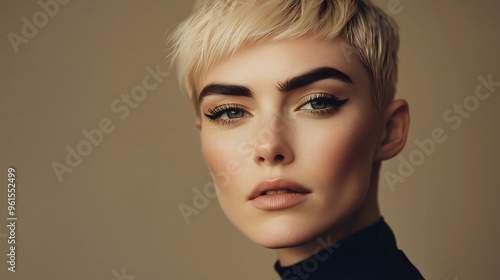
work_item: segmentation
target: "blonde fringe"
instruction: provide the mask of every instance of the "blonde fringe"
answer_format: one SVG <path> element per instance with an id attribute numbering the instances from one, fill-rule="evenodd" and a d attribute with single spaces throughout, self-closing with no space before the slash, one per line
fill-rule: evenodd
<path id="1" fill-rule="evenodd" d="M 368 71 L 372 82 L 374 106 L 381 110 L 394 98 L 397 79 L 397 54 L 399 46 L 399 40 L 397 26 L 390 16 L 367 0 L 221 0 L 200 0 L 195 3 L 192 15 L 181 23 L 169 39 L 172 49 L 170 56 L 172 65 L 176 65 L 181 88 L 190 96 L 197 111 L 199 110 L 196 98 L 196 83 L 212 66 L 235 53 L 241 46 L 251 44 L 263 39 L 278 40 L 309 35 L 317 39 L 330 40 L 341 36 L 351 46 Z"/>

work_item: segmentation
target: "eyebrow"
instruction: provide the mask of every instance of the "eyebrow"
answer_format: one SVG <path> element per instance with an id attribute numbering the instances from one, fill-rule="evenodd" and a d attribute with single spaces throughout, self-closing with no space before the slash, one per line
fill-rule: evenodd
<path id="1" fill-rule="evenodd" d="M 326 79 L 337 79 L 352 84 L 351 78 L 346 74 L 334 68 L 330 67 L 324 67 L 320 68 L 317 68 L 305 73 L 287 80 L 283 83 L 278 83 L 278 89 L 282 92 L 287 92 L 292 91 L 296 89 L 304 87 L 318 81 Z"/>
<path id="2" fill-rule="evenodd" d="M 199 99 L 199 103 L 197 104 L 200 104 L 204 97 L 211 95 L 215 95 L 218 94 L 223 95 L 240 96 L 251 97 L 253 96 L 249 88 L 248 88 L 244 86 L 224 84 L 210 84 L 203 88 L 203 89 L 200 94 Z"/>
<path id="3" fill-rule="evenodd" d="M 318 81 L 326 79 L 336 79 L 348 83 L 353 83 L 350 77 L 346 74 L 332 67 L 320 67 L 322 68 L 317 68 L 305 73 L 291 78 L 282 83 L 278 83 L 278 90 L 283 93 L 292 91 L 306 86 Z M 204 87 L 199 96 L 198 104 L 200 105 L 205 96 L 220 94 L 221 95 L 253 97 L 251 90 L 247 87 L 238 85 L 233 85 L 220 83 L 220 84 L 214 83 L 216 84 L 210 84 Z"/>

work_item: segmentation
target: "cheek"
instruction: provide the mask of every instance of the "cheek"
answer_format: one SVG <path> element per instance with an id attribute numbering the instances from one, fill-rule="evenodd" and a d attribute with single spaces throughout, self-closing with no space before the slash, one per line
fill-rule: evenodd
<path id="1" fill-rule="evenodd" d="M 316 135 L 302 140 L 308 142 L 308 151 L 305 151 L 311 163 L 309 171 L 316 178 L 321 179 L 325 183 L 331 185 L 332 183 L 339 186 L 346 186 L 356 182 L 356 185 L 365 185 L 369 180 L 377 136 L 376 135 L 373 122 L 367 119 L 345 118 L 345 120 L 339 120 L 335 122 L 326 123 L 316 130 L 317 134 L 305 133 L 307 135 Z"/>
<path id="2" fill-rule="evenodd" d="M 242 183 L 249 181 L 248 176 L 245 172 L 251 159 L 251 154 L 248 137 L 245 137 L 244 133 L 227 133 L 206 129 L 201 135 L 202 151 L 206 162 L 212 174 L 214 180 L 218 201 L 223 211 L 232 223 L 238 225 L 238 220 L 243 214 L 243 210 L 241 206 L 246 202 L 244 193 L 242 187 Z"/>
<path id="3" fill-rule="evenodd" d="M 217 186 L 218 191 L 226 189 L 235 183 L 234 178 L 243 174 L 244 169 L 250 157 L 249 151 L 243 147 L 248 146 L 248 141 L 241 134 L 233 133 L 216 132 L 206 128 L 206 131 L 202 131 L 201 137 L 202 151 L 205 159 Z"/>

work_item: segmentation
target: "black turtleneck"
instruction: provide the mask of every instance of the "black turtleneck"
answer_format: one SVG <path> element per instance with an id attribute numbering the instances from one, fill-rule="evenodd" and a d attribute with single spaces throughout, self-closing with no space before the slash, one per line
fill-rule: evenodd
<path id="1" fill-rule="evenodd" d="M 382 218 L 378 222 L 358 232 L 339 242 L 334 244 L 312 256 L 294 265 L 286 267 L 281 267 L 278 260 L 275 264 L 275 269 L 280 275 L 283 280 L 354 280 L 411 280 L 424 279 L 417 269 L 412 264 L 401 250 L 398 249 L 396 243 L 394 235 L 392 231 Z"/>

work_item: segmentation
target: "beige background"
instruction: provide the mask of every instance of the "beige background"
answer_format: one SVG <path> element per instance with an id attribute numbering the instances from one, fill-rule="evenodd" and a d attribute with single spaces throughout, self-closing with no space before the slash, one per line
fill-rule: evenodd
<path id="1" fill-rule="evenodd" d="M 112 102 L 142 83 L 148 65 L 168 72 L 164 40 L 175 25 L 190 12 L 193 1 L 72 1 L 59 7 L 59 11 L 15 52 L 7 36 L 10 31 L 22 36 L 23 16 L 33 23 L 33 15 L 42 10 L 37 1 L 1 0 L 0 5 L 0 132 L 0 225 L 7 223 L 7 168 L 12 165 L 17 171 L 17 273 L 8 272 L 5 260 L 7 252 L 6 225 L 0 227 L 0 279 L 126 279 L 127 275 L 139 280 L 164 279 L 278 279 L 272 267 L 275 260 L 274 253 L 247 240 L 227 221 L 214 198 L 208 198 L 207 204 L 186 224 L 178 208 L 182 204 L 193 206 L 194 191 L 209 186 L 210 178 L 202 158 L 193 113 L 187 98 L 180 93 L 173 72 L 153 90 L 123 119 L 111 107 Z M 378 4 L 392 12 L 401 28 L 400 77 L 398 96 L 407 99 L 411 105 L 411 134 L 401 159 L 406 160 L 417 155 L 418 146 L 413 141 L 429 138 L 434 128 L 442 128 L 448 136 L 411 174 L 391 187 L 383 174 L 397 173 L 401 158 L 395 158 L 384 165 L 380 182 L 380 198 L 383 214 L 395 232 L 400 246 L 427 279 L 500 279 L 500 227 L 499 223 L 500 167 L 500 86 L 454 129 L 443 118 L 443 113 L 473 96 L 481 75 L 500 82 L 500 22 L 498 1 L 459 1 L 401 0 L 399 6 L 390 6 L 389 0 L 377 0 Z M 68 145 L 74 149 L 85 137 L 81 131 L 95 129 L 103 118 L 109 118 L 115 127 L 71 173 L 64 173 L 60 183 L 51 166 L 54 161 L 64 163 Z"/>

